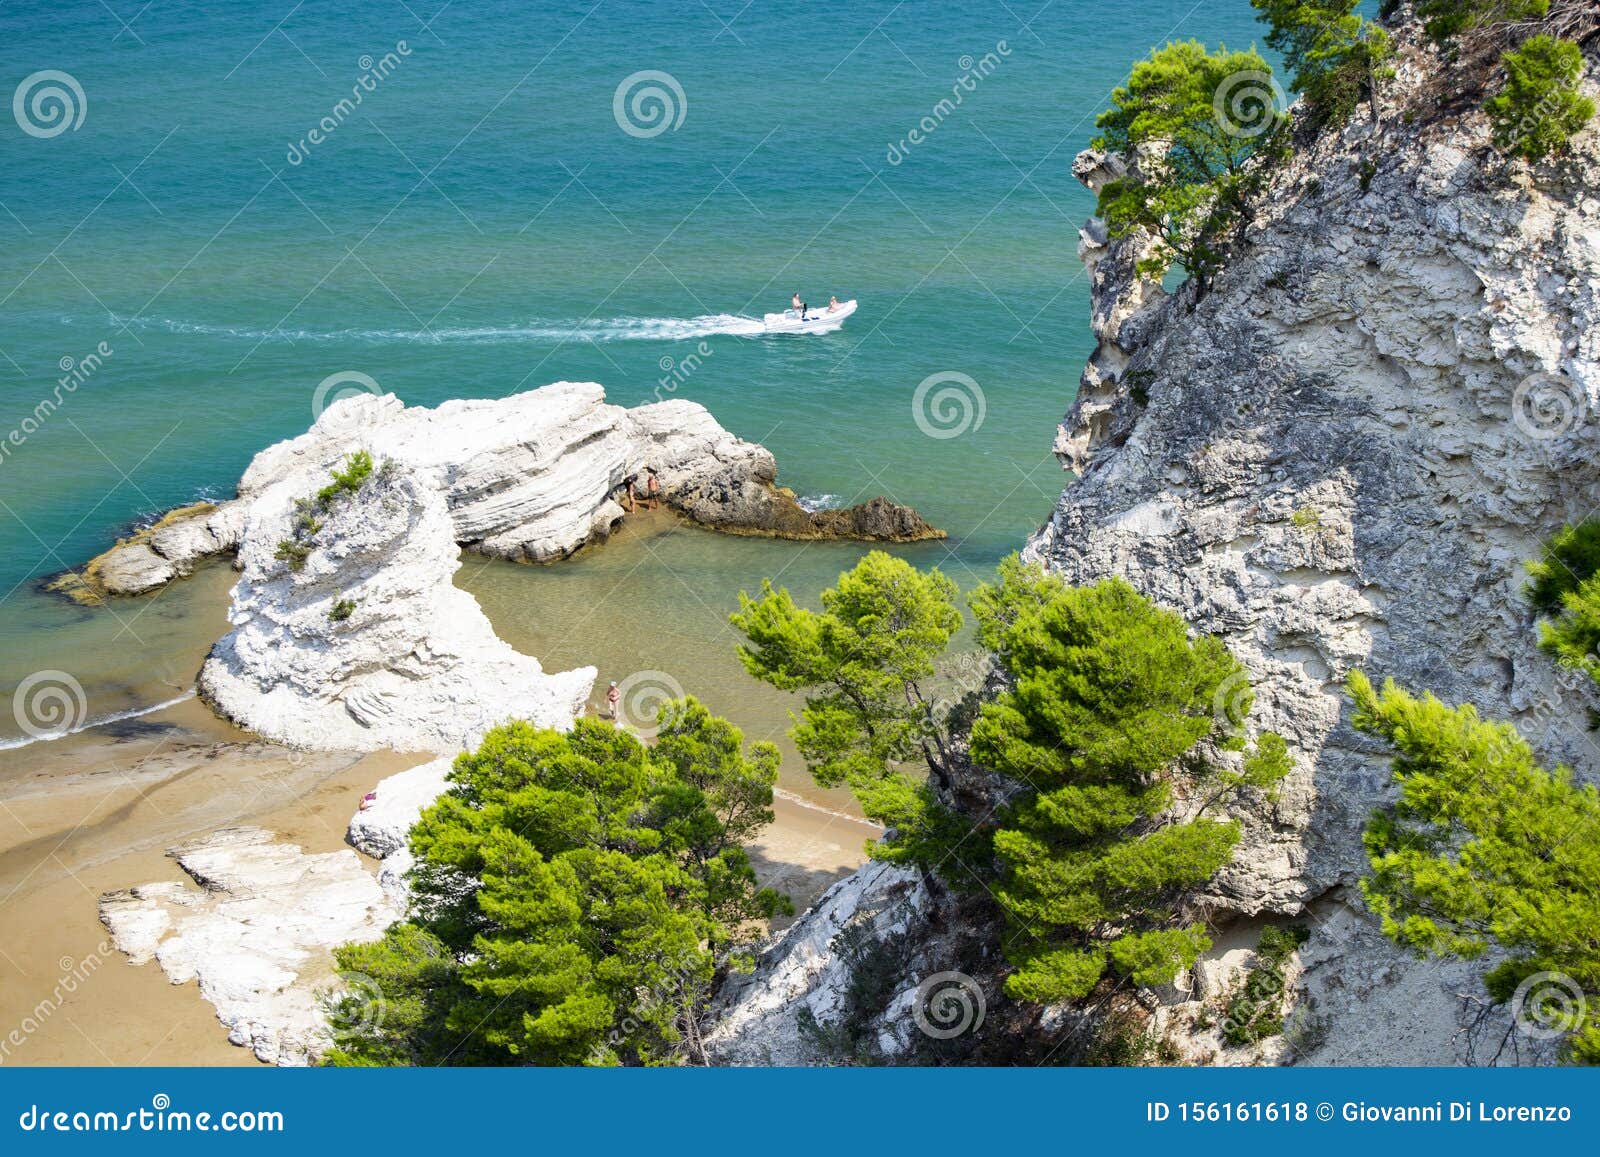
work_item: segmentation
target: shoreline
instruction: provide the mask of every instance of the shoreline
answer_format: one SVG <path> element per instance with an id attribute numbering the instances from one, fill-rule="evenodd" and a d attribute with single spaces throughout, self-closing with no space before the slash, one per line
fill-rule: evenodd
<path id="1" fill-rule="evenodd" d="M 157 962 L 134 966 L 115 948 L 97 915 L 103 893 L 149 883 L 186 880 L 167 849 L 233 825 L 261 826 L 312 854 L 346 848 L 345 830 L 363 795 L 384 777 L 434 757 L 426 753 L 311 753 L 262 741 L 213 715 L 201 700 L 191 695 L 24 747 L 39 757 L 33 767 L 0 781 L 0 961 L 9 982 L 0 985 L 0 1065 L 258 1065 L 250 1049 L 233 1045 L 195 983 L 170 984 Z M 775 820 L 749 850 L 763 883 L 789 892 L 802 913 L 827 887 L 865 862 L 864 844 L 882 831 L 868 822 L 784 791 L 774 801 Z M 376 875 L 377 862 L 362 855 L 363 866 Z M 790 923 L 777 919 L 773 934 Z"/>

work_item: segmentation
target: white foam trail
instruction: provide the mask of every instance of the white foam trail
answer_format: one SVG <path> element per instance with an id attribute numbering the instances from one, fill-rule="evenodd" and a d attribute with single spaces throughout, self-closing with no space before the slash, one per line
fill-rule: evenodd
<path id="1" fill-rule="evenodd" d="M 809 513 L 814 513 L 823 510 L 837 508 L 842 501 L 842 497 L 836 494 L 828 493 L 817 495 L 806 495 L 798 498 L 797 503 L 803 510 Z"/>
<path id="2" fill-rule="evenodd" d="M 228 326 L 166 318 L 132 318 L 126 323 L 135 328 L 164 330 L 171 333 L 226 337 L 254 341 L 318 342 L 341 341 L 443 343 L 565 342 L 678 341 L 721 335 L 757 336 L 766 332 L 761 320 L 732 314 L 719 314 L 684 318 L 625 317 L 568 321 L 535 319 L 525 324 L 506 326 L 442 326 L 423 329 L 382 329 L 352 328 L 333 330 L 315 330 L 300 328 Z"/>
<path id="3" fill-rule="evenodd" d="M 865 826 L 882 829 L 883 825 L 861 816 L 827 808 L 811 802 L 799 795 L 781 788 L 774 788 L 774 795 L 803 808 Z"/>
<path id="4" fill-rule="evenodd" d="M 132 709 L 89 720 L 75 728 L 39 736 L 25 736 L 8 739 L 0 739 L 0 750 L 12 750 L 41 742 L 50 742 L 94 728 L 151 714 L 195 698 L 193 691 L 166 701 L 145 707 Z"/>

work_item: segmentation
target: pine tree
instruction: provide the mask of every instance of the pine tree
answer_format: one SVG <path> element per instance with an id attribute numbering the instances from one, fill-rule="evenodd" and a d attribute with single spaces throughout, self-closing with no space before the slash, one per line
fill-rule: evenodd
<path id="1" fill-rule="evenodd" d="M 874 843 L 869 850 L 874 857 L 897 863 L 937 864 L 944 848 L 970 830 L 939 804 L 933 787 L 918 770 L 922 766 L 937 784 L 948 785 L 950 758 L 947 729 L 927 688 L 939 657 L 962 622 L 955 584 L 937 570 L 922 573 L 901 559 L 873 550 L 821 595 L 821 612 L 797 606 L 788 591 L 765 583 L 759 600 L 740 593 L 740 608 L 729 619 L 749 640 L 737 653 L 749 674 L 782 689 L 807 691 L 805 706 L 790 734 L 817 782 L 823 786 L 848 785 L 867 816 L 895 830 L 896 839 Z"/>
<path id="2" fill-rule="evenodd" d="M 1515 1014 L 1543 1028 L 1565 1031 L 1571 1059 L 1600 1064 L 1600 950 L 1593 935 L 1600 924 L 1600 796 L 1592 785 L 1578 786 L 1566 766 L 1549 771 L 1539 767 L 1529 746 L 1512 725 L 1481 720 L 1473 706 L 1448 707 L 1429 694 L 1418 699 L 1388 680 L 1380 692 L 1358 671 L 1347 682 L 1356 707 L 1352 724 L 1391 743 L 1400 800 L 1374 814 L 1364 837 L 1373 873 L 1362 885 L 1369 906 L 1381 917 L 1385 934 L 1418 953 L 1478 959 L 1496 945 L 1509 955 L 1483 978 L 1492 1001 L 1512 1002 Z"/>
<path id="3" fill-rule="evenodd" d="M 1003 871 L 995 891 L 1012 924 L 1005 951 L 1018 970 L 1007 980 L 1007 992 L 1021 1000 L 1050 1001 L 1085 997 L 1109 971 L 1144 986 L 1166 983 L 1195 961 L 1212 943 L 1202 924 L 1183 916 L 1183 897 L 1229 861 L 1240 835 L 1237 821 L 1176 816 L 1176 787 L 1215 784 L 1220 770 L 1195 751 L 1204 740 L 1237 751 L 1244 743 L 1235 733 L 1252 706 L 1248 683 L 1239 664 L 1217 639 L 1189 639 L 1181 617 L 1155 607 L 1120 579 L 1076 589 L 1033 568 L 1010 564 L 998 584 L 980 589 L 972 599 L 984 636 L 995 643 L 1013 687 L 983 708 L 972 732 L 972 757 L 1018 781 L 1022 789 L 993 838 Z M 1252 752 L 1226 791 L 1248 787 L 1272 791 L 1290 765 L 1281 740 L 1276 737 Z"/>
<path id="4" fill-rule="evenodd" d="M 584 1064 L 669 1062 L 680 1056 L 717 968 L 736 966 L 753 919 L 791 910 L 786 898 L 759 886 L 743 845 L 769 823 L 779 755 L 770 743 L 746 749 L 740 731 L 690 698 L 663 706 L 656 748 L 598 720 L 580 718 L 569 734 L 516 722 L 491 730 L 477 750 L 456 759 L 449 791 L 425 811 L 409 836 L 414 857 L 411 914 L 376 943 L 345 945 L 334 956 L 350 987 L 330 1018 L 339 1029 L 332 1064 Z"/>
<path id="5" fill-rule="evenodd" d="M 1159 241 L 1140 267 L 1145 276 L 1161 277 L 1173 262 L 1181 265 L 1205 288 L 1222 264 L 1221 246 L 1238 217 L 1251 185 L 1247 164 L 1252 158 L 1276 148 L 1279 131 L 1286 119 L 1271 77 L 1271 67 L 1257 52 L 1210 52 L 1197 41 L 1169 43 L 1134 65 L 1126 84 L 1114 90 L 1111 107 L 1099 115 L 1094 146 L 1117 154 L 1131 167 L 1127 176 L 1108 182 L 1101 190 L 1098 209 L 1114 238 L 1146 231 Z"/>

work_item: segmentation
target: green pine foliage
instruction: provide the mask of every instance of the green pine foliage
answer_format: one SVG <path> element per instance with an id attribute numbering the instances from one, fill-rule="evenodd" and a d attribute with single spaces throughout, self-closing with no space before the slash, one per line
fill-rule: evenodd
<path id="1" fill-rule="evenodd" d="M 1141 265 L 1141 273 L 1159 278 L 1176 262 L 1206 288 L 1223 262 L 1222 248 L 1253 185 L 1248 166 L 1252 158 L 1275 149 L 1286 115 L 1279 107 L 1269 64 L 1256 52 L 1209 51 L 1197 41 L 1169 43 L 1134 65 L 1126 84 L 1114 90 L 1111 107 L 1099 115 L 1094 146 L 1118 154 L 1132 166 L 1127 176 L 1107 183 L 1101 190 L 1098 210 L 1114 238 L 1146 231 L 1159 240 L 1154 252 Z"/>
<path id="2" fill-rule="evenodd" d="M 1417 0 L 1415 7 L 1417 15 L 1424 21 L 1424 28 L 1429 37 L 1439 44 L 1445 44 L 1461 34 L 1494 24 L 1537 19 L 1549 14 L 1549 0 Z"/>
<path id="3" fill-rule="evenodd" d="M 1577 43 L 1540 34 L 1501 56 L 1507 79 L 1501 92 L 1489 98 L 1484 107 L 1491 118 L 1496 146 L 1533 162 L 1566 149 L 1571 137 L 1594 117 L 1596 109 L 1594 101 L 1581 93 L 1578 86 L 1584 67 L 1583 53 Z"/>
<path id="4" fill-rule="evenodd" d="M 1536 611 L 1547 615 L 1559 612 L 1564 605 L 1565 598 L 1600 570 L 1600 519 L 1589 519 L 1577 524 L 1569 524 L 1544 544 L 1540 558 L 1527 564 L 1530 580 L 1524 590 Z"/>
<path id="5" fill-rule="evenodd" d="M 971 599 L 984 637 L 996 645 L 1012 688 L 981 710 L 970 739 L 974 759 L 1018 781 L 1022 788 L 992 839 L 1002 870 L 994 892 L 1010 921 L 1005 953 L 1016 968 L 1005 989 L 1018 1000 L 1053 1001 L 1085 997 L 1110 973 L 1141 985 L 1166 984 L 1211 946 L 1203 925 L 1183 915 L 1183 897 L 1229 861 L 1240 835 L 1237 822 L 1172 815 L 1176 786 L 1214 784 L 1219 770 L 1196 749 L 1205 740 L 1236 751 L 1244 745 L 1234 732 L 1251 705 L 1242 667 L 1217 639 L 1190 639 L 1181 617 L 1151 604 L 1120 579 L 1076 589 L 1033 568 L 1012 564 Z M 1276 742 L 1252 752 L 1231 791 L 1249 785 L 1273 789 L 1289 766 L 1285 747 Z"/>
<path id="6" fill-rule="evenodd" d="M 758 600 L 741 593 L 740 608 L 729 619 L 749 640 L 737 652 L 749 674 L 780 689 L 806 691 L 805 705 L 790 734 L 818 784 L 850 786 L 865 814 L 897 832 L 896 840 L 872 844 L 871 855 L 891 862 L 933 864 L 943 857 L 940 851 L 969 830 L 937 802 L 932 785 L 916 770 L 923 765 L 937 783 L 948 776 L 949 756 L 947 732 L 927 688 L 940 657 L 962 622 L 955 584 L 936 569 L 923 574 L 904 561 L 874 550 L 821 596 L 821 611 L 798 607 L 787 590 L 765 584 Z"/>
<path id="7" fill-rule="evenodd" d="M 1291 88 L 1304 97 L 1312 125 L 1339 124 L 1346 121 L 1362 100 L 1371 102 L 1376 120 L 1376 85 L 1389 72 L 1385 63 L 1393 52 L 1387 33 L 1376 24 L 1363 18 L 1358 12 L 1359 0 L 1250 0 L 1262 19 L 1269 25 L 1266 44 L 1281 53 L 1292 76 Z"/>
<path id="8" fill-rule="evenodd" d="M 1541 623 L 1541 646 L 1565 665 L 1581 670 L 1600 681 L 1600 518 L 1565 527 L 1545 544 L 1539 559 L 1526 564 L 1531 577 L 1524 591 L 1536 611 L 1547 618 Z"/>
<path id="9" fill-rule="evenodd" d="M 317 491 L 316 502 L 319 508 L 326 510 L 337 500 L 356 493 L 373 472 L 375 463 L 367 450 L 358 450 L 348 456 L 343 467 L 332 470 L 330 483 Z"/>
<path id="10" fill-rule="evenodd" d="M 1488 993 L 1495 1002 L 1513 1001 L 1523 989 L 1519 1016 L 1565 1032 L 1568 1057 L 1584 1064 L 1600 1063 L 1600 949 L 1593 934 L 1600 925 L 1600 796 L 1594 787 L 1577 785 L 1569 768 L 1543 769 L 1513 725 L 1482 720 L 1470 704 L 1451 708 L 1430 695 L 1417 698 L 1387 680 L 1380 692 L 1358 671 L 1348 680 L 1356 728 L 1385 739 L 1395 750 L 1394 772 L 1401 794 L 1395 805 L 1375 813 L 1364 835 L 1373 874 L 1362 882 L 1363 893 L 1390 938 L 1418 953 L 1476 959 L 1497 946 L 1507 958 L 1484 976 Z"/>
<path id="11" fill-rule="evenodd" d="M 602 721 L 580 718 L 569 734 L 516 722 L 491 730 L 477 750 L 456 759 L 449 791 L 425 811 L 409 836 L 415 862 L 411 914 L 377 942 L 342 946 L 334 955 L 349 991 L 332 1010 L 337 1045 L 326 1058 L 331 1065 L 542 1065 L 670 1063 L 682 1056 L 717 969 L 743 966 L 741 951 L 758 919 L 791 910 L 786 898 L 759 886 L 743 845 L 769 823 L 779 756 L 773 744 L 745 745 L 739 730 L 690 698 L 664 706 L 654 747 Z"/>
<path id="12" fill-rule="evenodd" d="M 1246 1045 L 1283 1033 L 1287 965 L 1294 952 L 1309 939 L 1309 929 L 1299 925 L 1284 927 L 1269 925 L 1261 931 L 1254 962 L 1228 1000 L 1221 1031 L 1224 1040 L 1235 1046 Z"/>

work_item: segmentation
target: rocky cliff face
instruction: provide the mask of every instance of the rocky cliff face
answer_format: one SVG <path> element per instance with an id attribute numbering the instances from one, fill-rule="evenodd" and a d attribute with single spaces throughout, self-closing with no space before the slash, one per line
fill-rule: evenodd
<path id="1" fill-rule="evenodd" d="M 1428 80 L 1441 66 L 1407 45 L 1386 96 L 1382 128 L 1363 122 L 1314 143 L 1277 171 L 1213 290 L 1197 302 L 1191 286 L 1170 296 L 1134 276 L 1138 241 L 1109 242 L 1099 221 L 1084 226 L 1079 249 L 1092 279 L 1095 350 L 1055 447 L 1076 478 L 1024 553 L 1078 583 L 1116 574 L 1226 642 L 1247 666 L 1257 692 L 1251 729 L 1276 729 L 1290 741 L 1296 768 L 1278 803 L 1246 817 L 1242 850 L 1202 900 L 1221 928 L 1217 952 L 1176 990 L 1146 996 L 1188 1061 L 1439 1064 L 1489 1060 L 1468 1031 L 1482 967 L 1414 961 L 1393 950 L 1362 910 L 1353 886 L 1365 866 L 1359 834 L 1372 808 L 1391 794 L 1388 754 L 1351 729 L 1341 681 L 1355 667 L 1514 722 L 1546 760 L 1595 766 L 1586 712 L 1600 704 L 1593 684 L 1564 673 L 1542 652 L 1521 590 L 1522 564 L 1555 529 L 1600 507 L 1600 415 L 1600 146 L 1590 125 L 1568 158 L 1534 167 L 1494 157 L 1482 115 L 1440 110 Z M 1263 917 L 1296 918 L 1313 933 L 1290 972 L 1303 1031 L 1255 1050 L 1228 1050 L 1198 1016 L 1199 1000 L 1225 992 Z M 795 974 L 794 955 L 816 938 L 797 925 L 737 999 Z M 924 961 L 950 940 L 949 922 L 925 918 L 905 932 Z M 1107 158 L 1085 153 L 1074 169 L 1092 188 L 1106 176 Z M 801 924 L 821 929 L 840 915 L 833 895 Z M 1033 1030 L 1043 1038 L 1059 1020 L 1047 1010 Z M 1530 1057 L 1514 1040 L 1498 1062 Z M 740 1007 L 732 1021 L 770 1025 Z"/>

